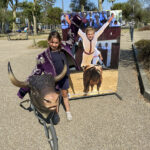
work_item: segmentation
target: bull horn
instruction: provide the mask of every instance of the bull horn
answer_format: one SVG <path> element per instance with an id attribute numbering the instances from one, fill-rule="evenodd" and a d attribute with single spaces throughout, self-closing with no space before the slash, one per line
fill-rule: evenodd
<path id="1" fill-rule="evenodd" d="M 64 67 L 62 71 L 58 76 L 54 77 L 55 81 L 56 82 L 60 81 L 65 75 L 67 71 L 67 66 L 68 65 L 64 64 Z"/>
<path id="2" fill-rule="evenodd" d="M 27 81 L 23 82 L 22 82 L 18 80 L 17 80 L 12 71 L 12 69 L 9 61 L 8 64 L 8 73 L 10 80 L 12 83 L 14 85 L 18 87 L 23 87 L 21 88 L 28 87 L 29 83 Z"/>

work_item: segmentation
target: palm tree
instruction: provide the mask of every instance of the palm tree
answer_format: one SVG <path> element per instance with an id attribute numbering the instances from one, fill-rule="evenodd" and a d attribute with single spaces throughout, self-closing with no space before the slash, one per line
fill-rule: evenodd
<path id="1" fill-rule="evenodd" d="M 43 5 L 43 2 L 47 4 L 47 6 L 51 7 L 55 2 L 57 0 L 43 0 L 37 1 L 39 0 L 34 0 L 33 5 L 33 11 L 32 11 L 34 26 L 34 35 L 37 35 L 37 14 L 39 6 Z"/>
<path id="2" fill-rule="evenodd" d="M 36 13 L 35 15 L 36 10 L 37 0 L 34 0 L 33 7 L 32 15 L 33 15 L 34 29 L 34 35 L 37 35 L 37 22 Z"/>
<path id="3" fill-rule="evenodd" d="M 1 17 L 2 25 L 2 33 L 6 32 L 5 31 L 5 25 L 6 19 L 5 15 L 7 10 L 8 4 L 8 0 L 0 0 L 1 16 L 2 18 Z"/>
<path id="4" fill-rule="evenodd" d="M 102 3 L 105 1 L 103 0 L 98 0 L 98 7 L 99 11 L 100 11 L 104 10 L 102 8 Z"/>
<path id="5" fill-rule="evenodd" d="M 12 8 L 13 14 L 13 31 L 14 33 L 17 29 L 16 20 L 16 15 L 17 17 L 16 12 L 16 11 L 18 3 L 18 0 L 8 0 L 9 2 L 8 3 L 11 8 Z"/>
<path id="6" fill-rule="evenodd" d="M 71 0 L 70 7 L 72 10 L 73 11 L 77 11 L 77 12 L 81 11 L 82 12 L 86 10 L 86 11 L 90 11 L 98 9 L 97 8 L 94 3 L 87 0 Z"/>

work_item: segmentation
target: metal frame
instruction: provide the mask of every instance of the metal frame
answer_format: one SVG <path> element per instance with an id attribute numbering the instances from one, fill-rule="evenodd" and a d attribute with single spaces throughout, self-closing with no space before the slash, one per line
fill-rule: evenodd
<path id="1" fill-rule="evenodd" d="M 30 99 L 26 99 L 28 100 L 25 100 L 21 102 L 20 103 L 20 107 L 22 107 L 24 109 L 30 111 L 28 112 L 34 111 L 34 115 L 36 116 L 39 121 L 40 124 L 44 126 L 45 135 L 46 135 L 48 142 L 50 145 L 51 150 L 58 150 L 58 139 L 56 133 L 55 128 L 53 124 L 52 119 L 54 115 L 55 112 L 51 112 L 48 116 L 47 118 L 44 118 L 41 113 L 37 110 L 33 104 L 32 104 Z M 30 106 L 27 108 L 22 104 L 25 103 L 30 103 Z M 61 102 L 62 98 L 60 95 L 59 100 L 59 105 Z"/>
<path id="2" fill-rule="evenodd" d="M 73 98 L 69 98 L 69 100 L 73 100 L 82 99 L 96 97 L 103 96 L 112 95 L 116 95 L 119 100 L 123 100 L 121 96 L 116 92 L 112 92 L 112 93 L 98 94 L 86 96 L 75 97 Z"/>

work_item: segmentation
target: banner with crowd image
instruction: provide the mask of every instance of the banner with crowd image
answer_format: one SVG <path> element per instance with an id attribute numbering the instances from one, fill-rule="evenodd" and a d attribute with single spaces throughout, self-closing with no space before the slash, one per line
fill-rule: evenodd
<path id="1" fill-rule="evenodd" d="M 83 40 L 78 34 L 78 38 L 76 38 L 76 42 L 72 49 L 72 53 L 75 59 L 77 64 L 80 68 L 79 72 L 72 67 L 70 67 L 70 73 L 71 81 L 70 79 L 69 97 L 70 99 L 74 98 L 78 98 L 88 96 L 100 95 L 104 94 L 117 93 L 118 75 L 119 58 L 120 52 L 120 37 L 121 31 L 122 15 L 122 11 L 120 10 L 113 10 L 113 11 L 91 12 L 79 12 L 75 13 L 75 12 L 67 14 L 71 20 L 72 17 L 77 14 L 81 17 L 82 21 L 82 26 L 81 24 L 80 29 L 84 32 L 87 27 L 91 26 L 97 31 L 109 20 L 112 14 L 114 14 L 113 18 L 109 24 L 100 36 L 98 37 L 97 42 L 95 48 L 96 49 L 92 55 L 92 57 L 91 66 L 83 67 L 82 64 L 84 57 L 85 49 L 84 51 Z M 67 34 L 69 29 L 69 25 L 65 18 L 66 13 L 63 13 L 61 17 L 62 37 L 65 42 L 67 39 Z"/>

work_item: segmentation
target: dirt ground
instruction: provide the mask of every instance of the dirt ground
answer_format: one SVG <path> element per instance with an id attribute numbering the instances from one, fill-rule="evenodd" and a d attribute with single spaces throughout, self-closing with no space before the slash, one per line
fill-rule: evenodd
<path id="1" fill-rule="evenodd" d="M 120 100 L 114 95 L 110 95 L 74 100 L 70 101 L 71 111 L 73 118 L 72 122 L 68 122 L 66 118 L 66 114 L 61 104 L 59 112 L 60 118 L 60 123 L 55 127 L 58 138 L 59 150 L 150 150 L 150 102 L 143 98 L 140 92 L 138 77 L 132 51 L 129 31 L 121 33 L 121 42 L 120 57 L 118 73 L 118 80 L 117 93 L 123 98 Z M 45 49 L 41 49 L 27 48 L 33 44 L 33 40 L 15 41 L 0 40 L 0 103 L 1 101 L 0 110 L 0 150 L 49 150 L 50 148 L 45 135 L 42 124 L 41 126 L 33 113 L 22 109 L 18 104 L 24 100 L 28 99 L 28 95 L 22 100 L 17 97 L 18 87 L 13 86 L 9 80 L 7 68 L 8 61 L 10 61 L 15 75 L 20 80 L 25 80 L 31 72 L 36 63 L 35 57 Z M 135 32 L 135 41 L 144 38 L 150 38 L 150 32 Z"/>

